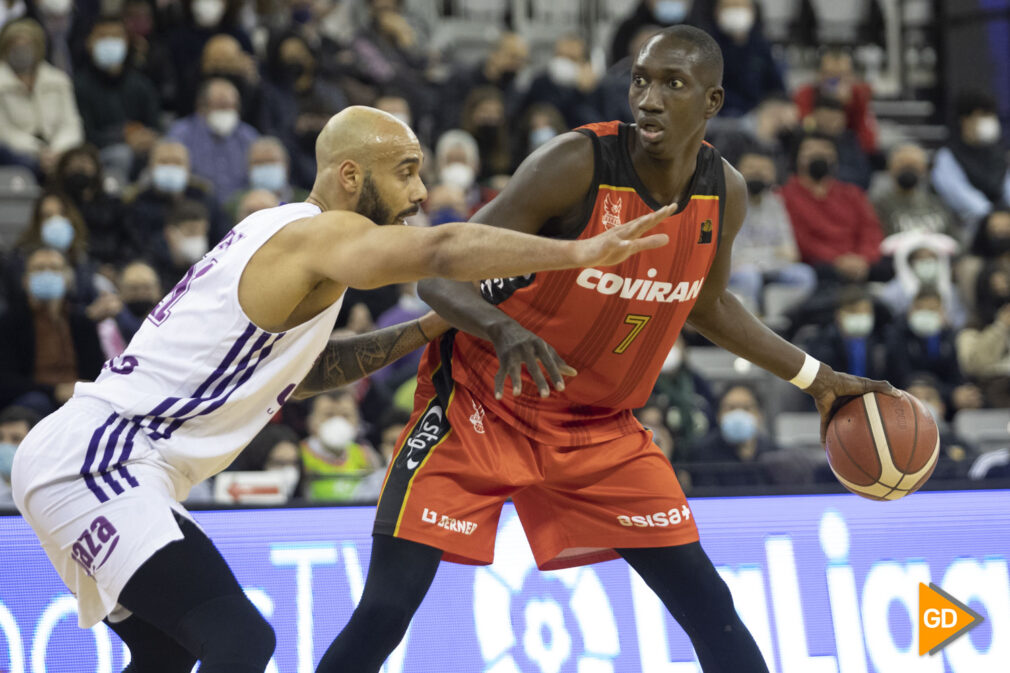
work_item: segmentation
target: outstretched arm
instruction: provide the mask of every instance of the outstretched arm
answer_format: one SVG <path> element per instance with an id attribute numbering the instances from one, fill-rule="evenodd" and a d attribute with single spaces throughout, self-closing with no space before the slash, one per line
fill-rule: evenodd
<path id="1" fill-rule="evenodd" d="M 741 175 L 728 162 L 725 166 L 727 190 L 727 202 L 723 224 L 724 230 L 719 251 L 688 321 L 704 336 L 714 343 L 786 380 L 791 380 L 799 374 L 808 356 L 800 349 L 780 337 L 745 308 L 727 288 L 730 272 L 732 244 L 742 225 L 746 210 L 747 194 L 746 185 Z M 821 438 L 823 442 L 832 407 L 837 398 L 874 391 L 898 394 L 887 382 L 871 380 L 837 372 L 821 362 L 813 380 L 804 390 L 813 397 L 822 418 Z"/>
<path id="2" fill-rule="evenodd" d="M 391 363 L 421 347 L 447 330 L 450 326 L 436 314 L 431 312 L 419 319 L 364 334 L 337 339 L 328 343 L 309 372 L 293 393 L 293 399 L 302 399 L 347 385 Z"/>

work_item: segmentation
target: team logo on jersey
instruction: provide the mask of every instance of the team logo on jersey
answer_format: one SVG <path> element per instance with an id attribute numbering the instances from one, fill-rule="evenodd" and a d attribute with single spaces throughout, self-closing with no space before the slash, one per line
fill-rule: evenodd
<path id="1" fill-rule="evenodd" d="M 421 519 L 426 523 L 434 524 L 451 532 L 461 533 L 465 535 L 471 535 L 478 526 L 475 522 L 457 519 L 443 514 L 440 518 L 436 511 L 424 508 Z"/>
<path id="2" fill-rule="evenodd" d="M 669 282 L 652 280 L 657 274 L 657 269 L 649 269 L 647 273 L 648 279 L 623 277 L 613 273 L 608 273 L 592 268 L 587 268 L 580 273 L 575 282 L 580 286 L 604 295 L 618 295 L 623 299 L 635 299 L 640 301 L 669 303 L 691 301 L 697 298 L 705 279 L 699 279 L 692 282 L 684 281 L 674 284 Z"/>
<path id="3" fill-rule="evenodd" d="M 81 534 L 74 543 L 71 550 L 71 557 L 91 576 L 104 565 L 117 545 L 120 538 L 118 531 L 104 516 L 98 516 Z"/>
<path id="4" fill-rule="evenodd" d="M 440 405 L 436 404 L 430 407 L 405 442 L 403 463 L 409 471 L 415 470 L 421 463 L 430 450 L 442 439 L 449 430 L 450 426 Z"/>
<path id="5" fill-rule="evenodd" d="M 626 527 L 664 527 L 677 525 L 691 519 L 691 512 L 686 504 L 679 509 L 675 507 L 666 512 L 657 512 L 652 514 L 642 515 L 619 515 L 616 517 L 619 524 Z"/>
<path id="6" fill-rule="evenodd" d="M 611 193 L 608 191 L 605 195 L 603 206 L 602 222 L 607 230 L 614 227 L 619 226 L 623 223 L 621 217 L 621 211 L 624 203 L 618 198 L 612 202 L 611 197 Z"/>
<path id="7" fill-rule="evenodd" d="M 484 430 L 483 420 L 485 416 L 485 411 L 480 403 L 476 401 L 472 401 L 474 412 L 469 418 L 469 419 L 472 424 L 475 431 L 479 434 L 485 434 L 485 428 Z"/>
<path id="8" fill-rule="evenodd" d="M 700 225 L 700 234 L 697 244 L 708 244 L 712 242 L 712 238 L 713 224 L 711 219 L 705 219 Z"/>

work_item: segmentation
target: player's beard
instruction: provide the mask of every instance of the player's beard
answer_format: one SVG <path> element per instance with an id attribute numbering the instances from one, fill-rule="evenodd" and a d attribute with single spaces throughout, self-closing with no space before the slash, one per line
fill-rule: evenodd
<path id="1" fill-rule="evenodd" d="M 362 185 L 362 189 L 355 212 L 369 219 L 379 225 L 393 224 L 391 210 L 384 202 L 378 192 L 370 173 L 366 173 Z"/>

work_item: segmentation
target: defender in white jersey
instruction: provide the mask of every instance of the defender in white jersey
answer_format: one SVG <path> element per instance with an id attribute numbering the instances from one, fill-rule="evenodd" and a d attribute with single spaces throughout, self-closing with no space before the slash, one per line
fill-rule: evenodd
<path id="1" fill-rule="evenodd" d="M 244 220 L 194 266 L 152 312 L 122 355 L 108 362 L 95 383 L 78 383 L 72 400 L 33 429 L 16 453 L 12 478 L 16 504 L 37 535 L 61 577 L 78 598 L 80 626 L 88 627 L 103 619 L 130 645 L 133 671 L 189 671 L 198 658 L 205 672 L 263 671 L 273 650 L 273 631 L 245 597 L 220 555 L 179 503 L 195 483 L 223 470 L 294 392 L 302 396 L 348 383 L 416 348 L 448 327 L 436 316 L 343 341 L 327 343 L 346 287 L 369 288 L 437 275 L 463 280 L 522 275 L 545 269 L 613 265 L 639 251 L 666 244 L 666 235 L 642 236 L 670 213 L 668 208 L 586 241 L 553 241 L 480 225 L 457 223 L 430 229 L 397 226 L 427 198 L 419 173 L 422 157 L 418 141 L 406 125 L 385 113 L 367 108 L 350 108 L 332 118 L 317 139 L 318 177 L 307 201 L 257 212 Z"/>

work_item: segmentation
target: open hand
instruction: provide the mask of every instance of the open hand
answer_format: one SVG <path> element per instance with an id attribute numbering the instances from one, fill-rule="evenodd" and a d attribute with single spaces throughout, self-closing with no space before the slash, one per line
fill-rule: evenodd
<path id="1" fill-rule="evenodd" d="M 585 256 L 583 267 L 596 266 L 610 266 L 615 265 L 642 251 L 667 245 L 669 238 L 665 233 L 643 236 L 676 211 L 677 204 L 673 203 L 622 225 L 614 227 L 602 233 L 578 243 L 583 248 Z"/>
<path id="2" fill-rule="evenodd" d="M 821 424 L 820 437 L 822 445 L 826 443 L 827 426 L 835 410 L 835 403 L 841 398 L 858 396 L 870 392 L 878 392 L 898 397 L 903 393 L 886 381 L 873 380 L 835 371 L 822 362 L 814 382 L 805 391 L 813 397 L 818 410 L 821 416 Z"/>
<path id="3" fill-rule="evenodd" d="M 495 398 L 501 399 L 504 393 L 505 379 L 510 378 L 512 382 L 512 394 L 518 396 L 522 391 L 522 368 L 524 364 L 539 391 L 541 397 L 547 397 L 550 393 L 550 387 L 541 368 L 545 370 L 556 390 L 561 391 L 565 389 L 564 376 L 574 376 L 578 373 L 564 361 L 548 343 L 513 320 L 507 320 L 493 329 L 490 335 L 499 361 L 499 368 L 495 378 Z"/>

